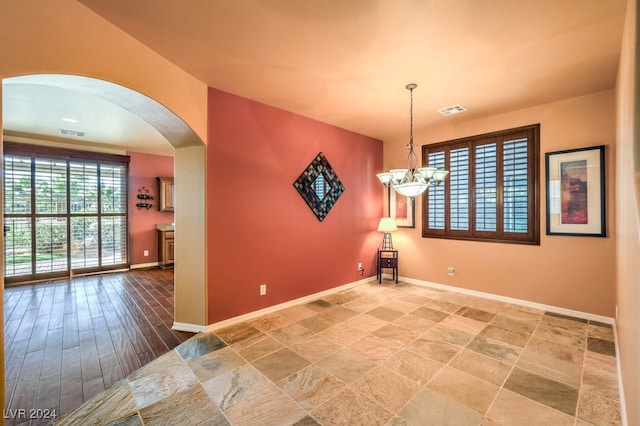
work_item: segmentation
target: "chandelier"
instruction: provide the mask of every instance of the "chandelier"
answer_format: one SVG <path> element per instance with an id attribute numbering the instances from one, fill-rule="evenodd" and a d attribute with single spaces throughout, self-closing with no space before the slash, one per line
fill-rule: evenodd
<path id="1" fill-rule="evenodd" d="M 410 110 L 410 137 L 407 147 L 409 151 L 407 159 L 407 168 L 401 169 L 392 169 L 387 172 L 377 174 L 378 179 L 386 186 L 392 188 L 401 195 L 409 197 L 415 197 L 420 195 L 427 190 L 431 184 L 438 184 L 443 181 L 449 172 L 445 170 L 440 170 L 435 167 L 416 167 L 418 162 L 417 157 L 414 151 L 413 132 L 413 90 L 418 86 L 414 82 L 405 86 L 410 92 L 411 103 Z"/>

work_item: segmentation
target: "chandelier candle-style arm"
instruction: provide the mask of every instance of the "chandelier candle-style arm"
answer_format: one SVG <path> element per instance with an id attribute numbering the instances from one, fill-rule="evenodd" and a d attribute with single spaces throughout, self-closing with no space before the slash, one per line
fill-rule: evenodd
<path id="1" fill-rule="evenodd" d="M 387 172 L 379 173 L 375 176 L 386 186 L 392 188 L 401 195 L 409 197 L 417 197 L 427 190 L 431 184 L 437 185 L 445 179 L 449 172 L 445 170 L 440 170 L 434 167 L 417 167 L 417 157 L 414 151 L 413 130 L 413 90 L 418 86 L 412 83 L 405 86 L 411 93 L 410 112 L 410 135 L 409 142 L 407 146 L 409 151 L 407 159 L 407 169 L 392 169 Z"/>

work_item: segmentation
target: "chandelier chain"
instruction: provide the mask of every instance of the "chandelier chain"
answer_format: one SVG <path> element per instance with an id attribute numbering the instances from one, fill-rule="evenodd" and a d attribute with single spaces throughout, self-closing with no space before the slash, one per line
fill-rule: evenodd
<path id="1" fill-rule="evenodd" d="M 439 170 L 435 167 L 418 167 L 418 158 L 414 151 L 413 130 L 413 91 L 418 85 L 414 83 L 406 84 L 406 89 L 410 90 L 410 136 L 408 146 L 407 169 L 392 169 L 388 172 L 378 173 L 377 176 L 382 183 L 389 188 L 393 188 L 399 194 L 412 198 L 418 196 L 428 189 L 431 184 L 437 185 L 444 180 L 448 173 L 446 170 Z"/>
<path id="2" fill-rule="evenodd" d="M 407 160 L 407 166 L 409 170 L 409 173 L 416 168 L 417 162 L 417 157 L 414 151 L 413 128 L 413 90 L 418 86 L 414 83 L 409 83 L 406 87 L 410 92 L 410 136 L 408 145 L 407 145 L 409 152 Z"/>
<path id="3" fill-rule="evenodd" d="M 410 145 L 413 145 L 413 89 L 414 88 L 410 87 L 410 141 Z"/>

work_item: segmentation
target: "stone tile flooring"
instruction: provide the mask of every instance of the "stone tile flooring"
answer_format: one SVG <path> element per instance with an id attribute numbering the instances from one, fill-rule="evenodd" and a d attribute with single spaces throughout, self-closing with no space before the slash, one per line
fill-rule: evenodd
<path id="1" fill-rule="evenodd" d="M 613 328 L 609 325 L 560 315 L 535 309 L 451 292 L 386 281 L 382 285 L 372 282 L 209 333 L 196 336 L 124 379 L 58 422 L 62 424 L 135 424 L 280 425 L 363 425 L 614 425 L 621 424 Z"/>

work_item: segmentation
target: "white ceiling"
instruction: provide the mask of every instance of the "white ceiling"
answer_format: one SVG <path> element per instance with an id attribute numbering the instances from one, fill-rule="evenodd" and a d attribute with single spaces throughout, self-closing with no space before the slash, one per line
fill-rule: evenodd
<path id="1" fill-rule="evenodd" d="M 173 148 L 159 131 L 136 114 L 98 95 L 95 90 L 88 91 L 82 89 L 87 87 L 102 88 L 111 84 L 109 83 L 83 77 L 60 75 L 31 75 L 11 78 L 3 80 L 3 120 L 5 133 L 19 138 L 44 139 L 83 147 L 90 144 L 103 150 L 112 150 L 121 151 L 126 149 L 172 156 Z M 132 93 L 128 97 L 128 102 L 140 102 L 136 99 L 143 95 Z"/>
<path id="2" fill-rule="evenodd" d="M 404 88 L 408 82 L 419 84 L 414 93 L 414 127 L 425 127 L 490 115 L 613 88 L 617 73 L 626 0 L 302 0 L 213 0 L 185 2 L 181 0 L 79 0 L 84 5 L 208 85 L 226 91 L 383 140 L 408 134 L 409 93 Z M 123 137 L 160 144 L 164 138 L 148 124 L 128 112 L 97 97 L 49 85 L 45 82 L 14 81 L 7 79 L 4 90 L 4 126 L 7 131 L 60 136 L 60 128 L 72 127 L 60 118 L 77 118 L 77 129 L 87 131 L 86 139 L 103 144 L 120 145 Z M 469 111 L 444 118 L 436 110 L 459 103 Z M 139 148 L 148 153 L 149 146 Z"/>

